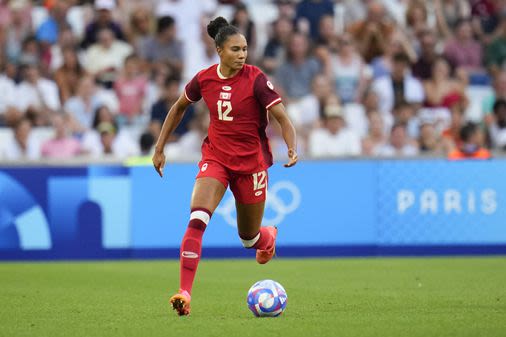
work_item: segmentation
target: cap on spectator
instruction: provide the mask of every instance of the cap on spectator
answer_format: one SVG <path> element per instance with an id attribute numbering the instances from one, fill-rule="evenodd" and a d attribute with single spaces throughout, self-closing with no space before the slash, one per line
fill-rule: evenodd
<path id="1" fill-rule="evenodd" d="M 106 133 L 110 133 L 114 134 L 116 131 L 116 130 L 113 124 L 108 122 L 101 122 L 97 127 L 98 132 L 101 134 Z"/>
<path id="2" fill-rule="evenodd" d="M 328 104 L 330 105 L 326 105 L 324 109 L 324 114 L 326 118 L 334 118 L 332 117 L 344 118 L 341 106 L 340 106 L 336 104 Z"/>
<path id="3" fill-rule="evenodd" d="M 112 10 L 116 7 L 115 0 L 95 0 L 95 9 L 100 10 Z"/>

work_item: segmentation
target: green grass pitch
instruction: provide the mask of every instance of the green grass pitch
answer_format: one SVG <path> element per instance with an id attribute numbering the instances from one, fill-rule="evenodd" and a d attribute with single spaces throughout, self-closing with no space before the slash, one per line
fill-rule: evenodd
<path id="1" fill-rule="evenodd" d="M 414 336 L 506 336 L 506 257 L 487 258 L 401 258 L 327 259 L 277 259 L 264 266 L 257 265 L 254 260 L 205 260 L 200 264 L 192 301 L 192 316 L 179 318 L 169 309 L 168 298 L 177 289 L 179 265 L 176 261 L 91 262 L 71 263 L 0 263 L 0 336 L 179 336 L 183 337 L 236 336 L 401 336 L 405 337 Z M 246 291 L 256 281 L 269 278 L 279 281 L 288 292 L 288 304 L 285 313 L 277 318 L 255 318 L 249 311 L 246 304 Z"/>

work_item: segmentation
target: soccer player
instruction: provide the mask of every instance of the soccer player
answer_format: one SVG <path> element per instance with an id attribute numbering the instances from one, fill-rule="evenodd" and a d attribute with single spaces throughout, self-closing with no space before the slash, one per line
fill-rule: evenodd
<path id="1" fill-rule="evenodd" d="M 190 220 L 180 248 L 180 291 L 170 298 L 170 303 L 179 315 L 188 315 L 190 311 L 191 292 L 196 271 L 201 255 L 202 237 L 212 215 L 229 186 L 234 195 L 236 202 L 238 233 L 244 247 L 256 249 L 256 261 L 261 264 L 267 263 L 274 256 L 277 231 L 275 227 L 261 226 L 264 210 L 268 177 L 267 170 L 272 164 L 272 156 L 265 130 L 268 123 L 268 113 L 272 114 L 281 126 L 283 136 L 288 148 L 288 162 L 283 166 L 290 167 L 297 163 L 296 142 L 295 130 L 286 113 L 280 97 L 266 77 L 257 67 L 245 64 L 248 46 L 245 37 L 222 17 L 218 17 L 207 25 L 207 32 L 215 41 L 220 63 L 199 72 L 186 86 L 184 92 L 171 108 L 164 122 L 157 142 L 152 160 L 157 173 L 162 177 L 165 162 L 164 147 L 170 135 L 181 120 L 187 107 L 203 98 L 210 112 L 210 124 L 207 138 L 203 141 L 202 156 L 192 195 Z"/>

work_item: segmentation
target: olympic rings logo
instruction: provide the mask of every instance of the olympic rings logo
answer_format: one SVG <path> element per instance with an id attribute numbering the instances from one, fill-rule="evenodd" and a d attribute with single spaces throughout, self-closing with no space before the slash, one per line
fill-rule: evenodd
<path id="1" fill-rule="evenodd" d="M 274 212 L 274 216 L 268 217 L 265 214 L 261 225 L 276 226 L 280 224 L 288 214 L 293 212 L 300 206 L 301 200 L 301 193 L 298 187 L 293 183 L 289 181 L 279 181 L 274 184 L 268 189 L 266 199 L 266 213 L 270 214 Z M 233 227 L 237 226 L 235 214 L 235 202 L 234 198 L 231 194 L 230 197 L 223 201 L 220 206 L 216 209 L 215 213 L 220 214 L 224 219 L 227 224 Z M 286 194 L 290 198 L 285 198 Z"/>

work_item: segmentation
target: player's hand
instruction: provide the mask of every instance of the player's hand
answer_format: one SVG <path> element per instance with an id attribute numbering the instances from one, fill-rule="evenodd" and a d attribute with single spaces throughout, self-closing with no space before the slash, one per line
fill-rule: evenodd
<path id="1" fill-rule="evenodd" d="M 162 150 L 161 152 L 156 152 L 153 154 L 152 161 L 155 169 L 162 178 L 163 176 L 163 167 L 164 169 L 166 159 L 164 154 Z"/>
<path id="2" fill-rule="evenodd" d="M 284 164 L 284 167 L 290 167 L 294 166 L 297 162 L 298 160 L 298 156 L 295 150 L 293 149 L 289 149 L 288 152 L 288 156 L 289 160 L 287 164 Z"/>

